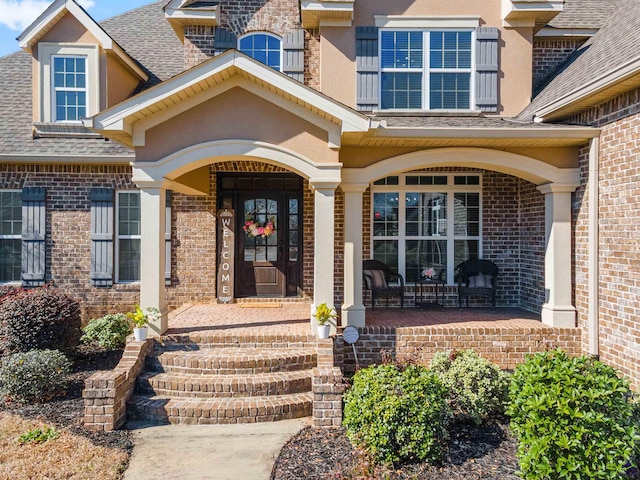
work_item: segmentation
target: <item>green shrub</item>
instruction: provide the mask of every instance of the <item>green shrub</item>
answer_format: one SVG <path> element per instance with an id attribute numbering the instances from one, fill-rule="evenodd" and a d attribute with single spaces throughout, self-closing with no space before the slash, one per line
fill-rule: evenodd
<path id="1" fill-rule="evenodd" d="M 67 351 L 72 349 L 76 346 L 81 334 L 81 324 L 80 309 L 78 303 L 70 297 L 53 288 L 42 288 L 24 291 L 20 294 L 11 296 L 0 303 L 0 324 L 4 324 L 7 343 L 9 350 L 13 352 L 23 352 L 36 349 L 49 349 Z"/>
<path id="2" fill-rule="evenodd" d="M 447 390 L 436 376 L 423 366 L 409 365 L 403 370 L 394 365 L 370 366 L 357 372 L 353 379 L 353 387 L 345 394 L 344 421 L 348 436 L 352 442 L 362 444 L 377 463 L 391 464 L 409 461 L 427 460 L 432 462 L 440 460 L 446 435 L 446 427 L 450 417 L 450 411 L 446 402 Z"/>
<path id="3" fill-rule="evenodd" d="M 90 320 L 88 324 L 83 329 L 83 335 L 80 340 L 86 343 L 90 343 L 94 342 L 104 349 L 115 349 L 123 347 L 126 341 L 126 337 L 132 332 L 130 321 L 125 314 L 109 314 L 102 317 Z"/>
<path id="4" fill-rule="evenodd" d="M 449 402 L 455 418 L 460 421 L 472 421 L 479 424 L 490 415 L 503 413 L 508 399 L 509 377 L 497 366 L 485 359 L 481 358 L 473 350 L 461 350 L 457 351 L 438 352 L 429 365 L 432 370 L 449 390 Z"/>
<path id="5" fill-rule="evenodd" d="M 631 458 L 636 436 L 631 420 L 632 407 L 629 401 L 630 393 L 627 381 L 618 377 L 615 370 L 590 357 L 569 358 L 561 349 L 530 356 L 525 363 L 516 368 L 510 387 L 510 403 L 506 413 L 511 417 L 511 427 L 518 440 L 518 456 L 522 477 L 526 479 L 609 479 L 618 478 Z"/>
<path id="6" fill-rule="evenodd" d="M 16 401 L 44 401 L 56 396 L 64 391 L 66 387 L 66 378 L 71 369 L 71 363 L 64 354 L 56 350 L 33 350 L 25 353 L 17 353 L 3 359 L 0 369 L 0 392 L 3 396 L 7 396 Z"/>

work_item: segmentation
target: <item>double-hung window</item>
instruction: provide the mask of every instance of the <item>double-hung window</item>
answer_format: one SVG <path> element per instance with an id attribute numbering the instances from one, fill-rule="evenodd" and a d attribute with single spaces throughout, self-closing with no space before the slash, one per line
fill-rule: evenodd
<path id="1" fill-rule="evenodd" d="M 53 107 L 54 121 L 59 122 L 80 122 L 82 118 L 87 116 L 87 57 L 74 55 L 66 56 L 54 56 L 52 60 L 52 69 Z"/>
<path id="2" fill-rule="evenodd" d="M 131 191 L 117 191 L 117 216 L 116 220 L 117 232 L 117 244 L 116 248 L 117 256 L 117 264 L 116 281 L 122 283 L 135 282 L 140 280 L 140 259 L 141 225 L 140 192 Z"/>
<path id="3" fill-rule="evenodd" d="M 388 177 L 375 182 L 372 188 L 372 256 L 403 274 L 408 283 L 419 279 L 422 270 L 432 267 L 452 284 L 455 266 L 468 259 L 481 257 L 481 176 L 458 174 L 428 174 L 419 173 Z"/>
<path id="4" fill-rule="evenodd" d="M 384 110 L 469 110 L 473 108 L 473 84 L 472 80 L 473 34 L 471 30 L 410 30 L 380 30 L 380 108 Z"/>
<path id="5" fill-rule="evenodd" d="M 0 283 L 20 282 L 21 278 L 22 244 L 21 238 L 22 232 L 22 203 L 20 190 L 4 190 L 0 192 Z"/>
<path id="6" fill-rule="evenodd" d="M 251 33 L 240 38 L 238 47 L 240 51 L 260 62 L 278 71 L 281 71 L 282 60 L 281 39 L 271 34 L 263 33 Z"/>

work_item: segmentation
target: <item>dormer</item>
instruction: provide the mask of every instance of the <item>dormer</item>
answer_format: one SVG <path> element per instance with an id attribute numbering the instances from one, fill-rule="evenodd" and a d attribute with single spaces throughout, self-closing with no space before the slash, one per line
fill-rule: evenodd
<path id="1" fill-rule="evenodd" d="M 129 97 L 141 82 L 147 81 L 148 77 L 141 67 L 73 0 L 55 0 L 18 38 L 20 47 L 33 55 L 33 116 L 36 136 L 82 135 L 81 119 L 95 115 L 100 111 Z"/>

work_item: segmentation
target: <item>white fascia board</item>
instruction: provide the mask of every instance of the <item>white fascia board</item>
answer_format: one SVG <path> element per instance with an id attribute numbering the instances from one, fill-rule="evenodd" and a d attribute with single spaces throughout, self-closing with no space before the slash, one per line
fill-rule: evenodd
<path id="1" fill-rule="evenodd" d="M 573 104 L 586 98 L 631 76 L 640 74 L 640 56 L 606 73 L 586 84 L 567 93 L 557 100 L 542 107 L 535 112 L 535 120 L 541 122 L 545 121 L 547 117 Z"/>
<path id="2" fill-rule="evenodd" d="M 31 53 L 31 48 L 37 38 L 39 33 L 61 14 L 63 14 L 66 7 L 66 0 L 56 0 L 33 22 L 17 37 L 20 47 Z"/>
<path id="3" fill-rule="evenodd" d="M 371 132 L 372 138 L 451 138 L 496 139 L 524 138 L 541 139 L 549 138 L 580 139 L 586 139 L 598 137 L 601 129 L 590 127 L 579 127 L 567 128 L 557 127 L 545 129 L 540 127 L 528 128 L 477 128 L 435 127 L 402 127 L 400 128 L 379 128 Z"/>
<path id="4" fill-rule="evenodd" d="M 599 31 L 595 28 L 573 28 L 569 29 L 565 28 L 543 28 L 535 33 L 535 38 L 576 38 L 574 37 L 585 38 L 590 37 L 594 35 Z"/>
<path id="5" fill-rule="evenodd" d="M 314 14 L 322 15 L 322 12 L 336 12 L 353 13 L 355 0 L 344 0 L 342 1 L 301 1 L 301 9 L 303 12 L 307 11 Z"/>
<path id="6" fill-rule="evenodd" d="M 370 122 L 368 117 L 340 104 L 288 77 L 234 50 L 231 50 L 148 90 L 137 95 L 89 119 L 92 123 L 88 126 L 100 131 L 121 130 L 123 125 L 122 121 L 132 115 L 179 92 L 189 89 L 193 85 L 223 71 L 238 68 L 295 97 L 342 121 L 342 132 L 349 131 L 366 132 L 369 128 Z"/>
<path id="7" fill-rule="evenodd" d="M 218 26 L 218 8 L 208 10 L 187 10 L 187 11 L 179 9 L 165 9 L 165 16 L 170 22 L 174 21 L 183 24 L 187 23 L 190 21 L 206 22 L 206 23 L 214 26 Z"/>
<path id="8" fill-rule="evenodd" d="M 393 15 L 374 15 L 375 22 L 375 26 L 381 28 L 477 28 L 480 23 L 480 16 L 471 15 L 457 16 L 415 16 Z"/>

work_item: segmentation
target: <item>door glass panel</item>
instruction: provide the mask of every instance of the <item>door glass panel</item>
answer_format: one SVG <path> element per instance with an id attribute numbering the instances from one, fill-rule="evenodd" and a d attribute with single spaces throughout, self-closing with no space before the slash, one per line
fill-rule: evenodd
<path id="1" fill-rule="evenodd" d="M 289 247 L 289 261 L 298 261 L 298 247 Z"/>
<path id="2" fill-rule="evenodd" d="M 243 229 L 245 237 L 244 240 L 244 250 L 243 255 L 244 261 L 251 262 L 277 262 L 278 258 L 278 234 L 277 230 L 278 220 L 278 201 L 273 199 L 263 198 L 253 198 L 244 201 L 244 220 Z"/>

